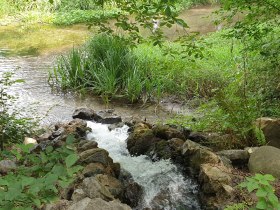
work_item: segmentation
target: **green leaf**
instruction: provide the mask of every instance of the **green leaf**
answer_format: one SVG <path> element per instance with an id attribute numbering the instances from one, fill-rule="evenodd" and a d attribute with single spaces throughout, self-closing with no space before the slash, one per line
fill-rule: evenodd
<path id="1" fill-rule="evenodd" d="M 247 184 L 247 188 L 249 192 L 253 192 L 252 191 L 259 188 L 258 184 L 254 182 L 250 182 Z"/>
<path id="2" fill-rule="evenodd" d="M 9 186 L 9 182 L 6 180 L 2 178 L 0 178 L 0 186 Z"/>
<path id="3" fill-rule="evenodd" d="M 267 203 L 265 199 L 261 198 L 261 200 L 260 198 L 256 206 L 257 209 L 267 209 Z"/>
<path id="4" fill-rule="evenodd" d="M 273 193 L 269 193 L 267 197 L 270 202 L 275 203 L 277 202 L 278 204 L 278 197 Z"/>
<path id="5" fill-rule="evenodd" d="M 52 152 L 53 151 L 53 147 L 51 146 L 47 146 L 46 149 L 46 153 L 48 154 Z"/>
<path id="6" fill-rule="evenodd" d="M 68 168 L 75 164 L 76 162 L 79 158 L 80 157 L 76 154 L 69 154 L 71 155 L 67 156 L 65 160 L 66 164 L 66 165 Z"/>
<path id="7" fill-rule="evenodd" d="M 24 187 L 32 184 L 36 179 L 32 177 L 22 177 L 21 184 L 22 182 L 22 187 Z"/>
<path id="8" fill-rule="evenodd" d="M 256 193 L 256 196 L 259 197 L 267 197 L 265 196 L 269 193 L 262 188 L 259 188 Z"/>
<path id="9" fill-rule="evenodd" d="M 266 180 L 271 181 L 275 181 L 275 178 L 270 174 L 265 174 L 264 177 Z"/>

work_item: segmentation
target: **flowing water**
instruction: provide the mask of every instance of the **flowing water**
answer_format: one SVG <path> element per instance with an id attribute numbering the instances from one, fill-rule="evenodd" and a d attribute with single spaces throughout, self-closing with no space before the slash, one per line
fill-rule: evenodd
<path id="1" fill-rule="evenodd" d="M 24 79 L 25 83 L 16 84 L 10 91 L 20 97 L 13 106 L 24 111 L 30 116 L 34 115 L 28 111 L 35 108 L 36 116 L 43 119 L 42 124 L 45 125 L 59 121 L 69 120 L 76 107 L 88 107 L 97 110 L 112 108 L 126 120 L 138 118 L 153 122 L 167 118 L 172 113 L 185 113 L 191 111 L 186 108 L 182 108 L 181 104 L 163 101 L 160 105 L 147 105 L 145 106 L 124 104 L 113 102 L 106 106 L 99 97 L 77 95 L 70 92 L 64 93 L 53 91 L 48 84 L 48 70 L 52 67 L 56 55 L 42 55 L 37 57 L 27 56 L 20 56 L 8 57 L 9 49 L 4 49 L 4 46 L 0 46 L 0 74 L 7 71 L 12 71 L 15 73 L 14 77 L 18 79 Z M 165 160 L 154 162 L 150 161 L 146 156 L 131 157 L 126 149 L 127 127 L 119 128 L 109 132 L 107 125 L 104 125 L 88 122 L 88 126 L 92 128 L 93 132 L 89 134 L 89 138 L 95 138 L 101 148 L 107 149 L 115 162 L 120 162 L 123 168 L 131 173 L 136 182 L 142 185 L 145 190 L 145 195 L 139 209 L 146 207 L 169 210 L 178 209 L 200 209 L 197 197 L 197 184 L 191 179 L 184 177 L 178 168 L 169 161 Z M 199 7 L 187 11 L 183 11 L 180 17 L 186 20 L 191 27 L 191 31 L 198 31 L 204 33 L 216 30 L 208 15 L 217 8 L 211 7 Z M 175 27 L 166 31 L 166 35 L 171 39 L 185 32 L 182 28 Z"/>
<path id="2" fill-rule="evenodd" d="M 129 155 L 129 153 L 126 148 L 126 140 L 128 136 L 128 127 L 126 126 L 109 131 L 108 126 L 100 123 L 88 122 L 88 127 L 92 128 L 92 132 L 88 134 L 87 138 L 92 139 L 98 142 L 99 147 L 107 150 L 115 162 L 119 162 L 124 169 L 132 174 L 133 177 L 136 182 L 144 187 L 144 198 L 138 209 L 150 208 L 155 209 L 173 210 L 178 209 L 190 210 L 194 209 L 197 210 L 201 209 L 197 197 L 197 185 L 192 179 L 184 177 L 178 168 L 168 160 L 161 160 L 153 163 L 149 158 L 143 155 L 135 157 Z"/>

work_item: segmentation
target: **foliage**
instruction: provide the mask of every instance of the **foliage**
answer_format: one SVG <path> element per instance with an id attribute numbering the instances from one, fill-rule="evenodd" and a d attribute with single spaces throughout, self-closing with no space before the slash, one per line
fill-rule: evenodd
<path id="1" fill-rule="evenodd" d="M 133 102 L 137 101 L 140 97 L 144 90 L 144 86 L 149 80 L 144 76 L 148 74 L 148 65 L 145 61 L 134 56 L 130 49 L 127 47 L 126 40 L 120 37 L 107 35 L 103 34 L 92 38 L 83 49 L 78 50 L 74 49 L 72 51 L 68 56 L 62 56 L 58 61 L 57 66 L 50 75 L 54 82 L 58 82 L 62 88 L 69 88 L 81 90 L 82 89 L 90 90 L 102 96 L 107 101 L 112 97 L 118 95 L 126 95 L 130 101 Z"/>
<path id="2" fill-rule="evenodd" d="M 275 196 L 274 187 L 270 183 L 276 179 L 271 175 L 269 174 L 261 175 L 263 174 L 257 174 L 252 177 L 247 177 L 245 181 L 238 185 L 242 188 L 246 188 L 249 193 L 255 192 L 254 193 L 257 198 L 257 202 L 254 207 L 249 209 L 255 209 L 259 210 L 263 209 L 268 210 L 280 209 L 280 204 L 278 199 L 276 195 Z M 241 205 L 237 205 L 229 206 L 226 208 L 227 210 L 236 209 L 236 210 L 241 209 L 247 209 L 248 207 L 249 206 L 244 206 L 244 204 L 239 204 Z"/>
<path id="3" fill-rule="evenodd" d="M 37 126 L 37 122 L 30 118 L 24 117 L 20 115 L 20 110 L 14 109 L 13 104 L 17 99 L 9 93 L 8 88 L 14 84 L 19 82 L 23 82 L 23 80 L 12 80 L 12 72 L 5 72 L 0 79 L 0 139 L 1 149 L 3 150 L 5 144 L 18 143 L 23 141 L 24 135 L 29 135 L 33 132 L 35 127 Z"/>
<path id="4" fill-rule="evenodd" d="M 31 152 L 32 145 L 18 145 L 10 151 L 2 151 L 1 156 L 3 158 L 8 158 L 12 160 L 16 159 L 18 167 L 15 170 L 0 178 L 0 205 L 1 209 L 34 209 L 35 207 L 40 208 L 45 204 L 50 202 L 56 199 L 58 194 L 59 190 L 65 188 L 75 180 L 75 174 L 83 168 L 75 164 L 79 157 L 75 152 L 75 149 L 72 144 L 74 137 L 69 135 L 66 141 L 66 145 L 58 148 L 53 148 L 52 146 L 48 146 L 45 150 L 39 153 Z"/>

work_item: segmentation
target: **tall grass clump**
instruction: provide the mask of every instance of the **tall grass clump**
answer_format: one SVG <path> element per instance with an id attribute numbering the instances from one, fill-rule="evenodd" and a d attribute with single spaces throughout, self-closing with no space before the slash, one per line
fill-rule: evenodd
<path id="1" fill-rule="evenodd" d="M 113 97 L 119 96 L 128 98 L 132 102 L 138 101 L 145 90 L 145 86 L 148 81 L 145 77 L 148 73 L 149 69 L 149 63 L 144 59 L 136 57 L 131 51 L 127 42 L 124 38 L 116 36 L 101 34 L 90 39 L 82 49 L 74 49 L 67 55 L 61 56 L 58 60 L 56 66 L 49 76 L 64 89 L 73 89 L 77 90 L 84 89 L 91 91 L 103 97 L 107 101 Z"/>

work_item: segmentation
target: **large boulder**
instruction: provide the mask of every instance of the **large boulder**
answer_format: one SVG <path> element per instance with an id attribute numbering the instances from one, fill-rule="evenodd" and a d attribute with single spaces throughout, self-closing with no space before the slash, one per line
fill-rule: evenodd
<path id="1" fill-rule="evenodd" d="M 108 202 L 105 201 L 99 198 L 93 199 L 87 198 L 85 198 L 79 201 L 80 202 L 75 203 L 68 208 L 68 210 L 95 210 L 93 209 L 100 210 L 131 210 L 131 209 L 128 205 L 120 203 L 119 201 L 115 200 Z"/>
<path id="2" fill-rule="evenodd" d="M 248 165 L 249 169 L 251 173 L 263 173 L 270 174 L 278 178 L 280 178 L 280 149 L 270 146 L 262 146 L 251 154 Z"/>
<path id="3" fill-rule="evenodd" d="M 221 162 L 221 158 L 220 160 L 219 156 L 212 152 L 210 148 L 208 148 L 190 140 L 187 140 L 182 147 L 181 152 L 182 155 L 184 159 L 184 162 L 185 166 L 190 167 L 196 171 L 197 173 L 200 169 L 200 165 L 203 164 L 209 163 L 212 164 L 220 164 Z"/>
<path id="4" fill-rule="evenodd" d="M 265 137 L 265 139 L 268 144 L 268 145 L 280 148 L 280 117 L 279 119 L 275 119 L 263 117 L 256 120 L 255 125 L 262 130 Z"/>

